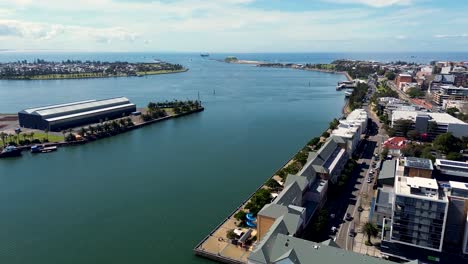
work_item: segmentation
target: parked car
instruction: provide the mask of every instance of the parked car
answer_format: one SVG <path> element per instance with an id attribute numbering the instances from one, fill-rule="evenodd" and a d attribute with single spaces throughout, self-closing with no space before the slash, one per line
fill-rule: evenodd
<path id="1" fill-rule="evenodd" d="M 352 217 L 350 213 L 346 213 L 345 220 L 347 221 L 351 221 L 352 219 Z"/>

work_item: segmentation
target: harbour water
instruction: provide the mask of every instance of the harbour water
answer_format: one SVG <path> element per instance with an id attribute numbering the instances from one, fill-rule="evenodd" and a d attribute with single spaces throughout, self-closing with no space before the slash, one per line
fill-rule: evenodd
<path id="1" fill-rule="evenodd" d="M 5 61 L 40 58 L 49 60 L 74 59 L 137 61 L 148 61 L 159 59 L 182 64 L 191 70 L 186 73 L 144 77 L 76 80 L 32 81 L 0 81 L 0 113 L 16 112 L 26 107 L 85 99 L 125 96 L 141 106 L 148 102 L 175 99 L 196 99 L 198 92 L 206 108 L 204 112 L 165 122 L 82 146 L 63 148 L 53 153 L 35 156 L 26 153 L 21 159 L 0 160 L 0 263 L 116 263 L 209 263 L 192 255 L 192 248 L 242 201 L 311 138 L 320 134 L 332 118 L 340 116 L 345 94 L 335 91 L 336 82 L 345 80 L 345 76 L 288 69 L 259 68 L 248 65 L 226 64 L 202 58 L 197 54 L 121 54 L 1 53 L 0 60 Z M 245 55 L 244 59 L 275 60 L 288 61 L 288 55 Z M 309 62 L 330 62 L 330 58 L 311 54 Z M 291 53 L 289 58 L 296 58 L 294 62 L 302 62 L 302 58 Z"/>

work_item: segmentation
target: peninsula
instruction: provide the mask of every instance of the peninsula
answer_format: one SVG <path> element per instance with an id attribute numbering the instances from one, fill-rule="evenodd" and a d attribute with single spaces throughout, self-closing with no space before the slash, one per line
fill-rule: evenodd
<path id="1" fill-rule="evenodd" d="M 30 62 L 25 60 L 14 62 L 4 63 L 0 63 L 0 79 L 15 80 L 41 80 L 64 79 L 99 78 L 118 77 L 139 76 L 174 73 L 184 72 L 188 70 L 181 65 L 161 61 L 157 61 L 149 63 L 133 63 L 117 61 L 116 62 L 94 61 L 69 60 L 58 62 L 48 61 L 40 59 Z"/>

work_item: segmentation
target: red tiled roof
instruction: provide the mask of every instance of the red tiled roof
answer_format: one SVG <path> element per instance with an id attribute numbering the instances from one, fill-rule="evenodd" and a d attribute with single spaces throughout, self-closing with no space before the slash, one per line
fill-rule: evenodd
<path id="1" fill-rule="evenodd" d="M 397 149 L 399 150 L 405 147 L 406 145 L 406 138 L 402 137 L 394 137 L 390 138 L 383 143 L 384 147 L 388 148 L 389 149 Z"/>

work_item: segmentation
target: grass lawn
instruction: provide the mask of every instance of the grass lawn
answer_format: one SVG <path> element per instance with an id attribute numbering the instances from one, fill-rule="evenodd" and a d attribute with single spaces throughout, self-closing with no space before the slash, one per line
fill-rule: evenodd
<path id="1" fill-rule="evenodd" d="M 187 69 L 183 69 L 181 70 L 165 70 L 153 71 L 137 72 L 138 75 L 150 75 L 165 74 L 174 73 L 183 72 L 187 71 Z"/>
<path id="2" fill-rule="evenodd" d="M 50 134 L 49 132 L 48 138 L 49 142 L 60 142 L 64 141 L 64 137 L 61 135 L 60 136 L 58 135 Z M 44 133 L 34 133 L 34 139 L 38 139 L 42 141 L 43 139 L 47 138 L 46 134 Z"/>
<path id="3" fill-rule="evenodd" d="M 169 116 L 175 115 L 173 108 L 164 108 L 164 109 Z"/>

